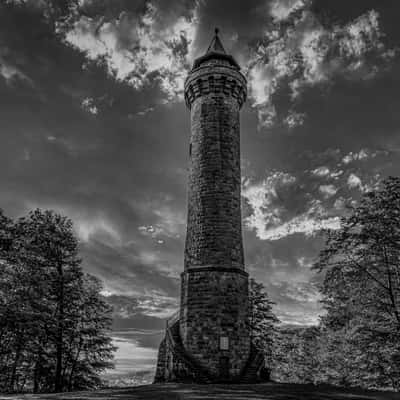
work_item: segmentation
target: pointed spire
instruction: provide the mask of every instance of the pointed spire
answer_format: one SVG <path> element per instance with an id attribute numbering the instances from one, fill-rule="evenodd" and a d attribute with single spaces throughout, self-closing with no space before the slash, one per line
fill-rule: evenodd
<path id="1" fill-rule="evenodd" d="M 240 70 L 240 67 L 235 60 L 231 55 L 227 54 L 224 48 L 218 35 L 219 33 L 219 29 L 215 27 L 215 34 L 205 54 L 202 56 L 194 60 L 193 69 L 197 68 L 209 60 L 225 60 L 222 62 L 227 62 L 233 67 L 238 70 Z"/>
<path id="2" fill-rule="evenodd" d="M 217 28 L 215 28 L 215 34 L 207 50 L 206 54 L 213 52 L 219 53 L 226 54 L 225 50 L 218 35 L 219 33 L 219 29 Z"/>

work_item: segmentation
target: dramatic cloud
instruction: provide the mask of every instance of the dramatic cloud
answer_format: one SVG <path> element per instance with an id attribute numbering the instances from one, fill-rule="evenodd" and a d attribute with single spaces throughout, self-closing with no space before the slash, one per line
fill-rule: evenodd
<path id="1" fill-rule="evenodd" d="M 267 227 L 276 225 L 281 223 L 281 215 L 283 211 L 283 208 L 278 206 L 274 206 L 274 204 L 278 198 L 278 190 L 289 186 L 296 181 L 295 177 L 285 173 L 280 172 L 276 172 L 268 176 L 266 180 L 258 184 L 251 184 L 250 181 L 245 181 L 243 188 L 242 195 L 247 201 L 252 209 L 252 213 L 245 220 L 246 226 L 256 230 L 257 234 L 260 238 L 264 238 L 268 237 Z"/>
<path id="2" fill-rule="evenodd" d="M 306 0 L 273 0 L 270 5 L 270 13 L 272 17 L 273 17 L 275 21 L 283 21 L 287 19 L 292 13 L 303 8 L 310 1 Z"/>
<path id="3" fill-rule="evenodd" d="M 163 24 L 163 15 L 154 3 L 148 2 L 144 13 L 140 15 L 127 12 L 122 12 L 117 18 L 107 21 L 100 17 L 94 18 L 82 16 L 74 23 L 72 29 L 66 33 L 65 40 L 72 45 L 85 52 L 88 58 L 95 61 L 104 61 L 108 67 L 109 73 L 117 79 L 128 83 L 137 89 L 152 84 L 154 80 L 158 82 L 163 92 L 171 99 L 177 96 L 182 96 L 183 88 L 183 83 L 189 68 L 189 60 L 191 60 L 190 45 L 194 40 L 197 24 L 196 8 L 189 17 L 177 16 L 173 22 L 168 25 Z"/>
<path id="4" fill-rule="evenodd" d="M 275 99 L 279 91 L 286 90 L 294 103 L 298 103 L 305 89 L 319 85 L 331 84 L 335 79 L 364 80 L 372 79 L 379 71 L 379 65 L 393 56 L 393 51 L 388 50 L 383 43 L 383 34 L 380 28 L 378 11 L 371 10 L 345 25 L 335 24 L 328 26 L 320 21 L 319 17 L 309 7 L 310 1 L 272 1 L 270 11 L 275 23 L 266 28 L 264 39 L 254 50 L 248 66 L 250 93 L 254 106 L 258 109 L 261 126 L 270 127 L 276 123 L 278 115 Z M 290 129 L 304 122 L 304 114 L 291 110 L 290 114 L 283 119 Z M 283 26 L 276 22 L 287 21 Z"/>
<path id="5" fill-rule="evenodd" d="M 299 233 L 309 236 L 322 229 L 338 229 L 340 226 L 340 221 L 338 215 L 332 215 L 324 206 L 321 200 L 313 199 L 307 202 L 305 198 L 301 199 L 305 208 L 303 212 L 293 215 L 290 209 L 290 203 L 289 198 L 295 196 L 298 189 L 296 185 L 297 179 L 290 175 L 283 173 L 276 172 L 268 176 L 266 180 L 259 184 L 253 184 L 249 182 L 245 182 L 242 195 L 250 207 L 250 215 L 245 218 L 246 228 L 255 230 L 258 238 L 262 240 L 278 240 L 287 236 Z M 337 190 L 333 185 L 323 185 L 318 188 L 324 198 L 331 197 L 336 194 Z"/>

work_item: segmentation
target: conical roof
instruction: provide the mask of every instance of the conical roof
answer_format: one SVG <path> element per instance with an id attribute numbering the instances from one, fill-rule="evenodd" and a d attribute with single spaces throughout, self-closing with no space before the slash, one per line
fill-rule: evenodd
<path id="1" fill-rule="evenodd" d="M 207 50 L 206 54 L 209 53 L 214 52 L 226 54 L 225 50 L 218 35 L 219 31 L 219 29 L 217 28 L 215 28 L 215 34 Z"/>
<path id="2" fill-rule="evenodd" d="M 237 63 L 231 55 L 227 54 L 225 50 L 219 37 L 219 30 L 217 27 L 215 30 L 215 34 L 205 54 L 194 61 L 193 69 L 197 68 L 203 63 L 211 59 L 219 59 L 227 61 L 234 67 L 237 69 L 241 69 Z"/>

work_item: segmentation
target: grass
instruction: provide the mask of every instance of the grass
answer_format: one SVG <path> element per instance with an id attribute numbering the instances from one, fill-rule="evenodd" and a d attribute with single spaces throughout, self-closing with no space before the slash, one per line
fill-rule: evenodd
<path id="1" fill-rule="evenodd" d="M 172 384 L 161 384 L 140 386 L 129 388 L 118 388 L 87 392 L 79 392 L 59 394 L 25 395 L 0 395 L 0 400 L 68 400 L 169 400 L 275 400 L 390 400 L 400 400 L 400 394 L 391 392 L 364 391 L 356 389 L 339 388 L 327 386 L 319 386 L 269 383 L 254 385 L 216 385 Z"/>

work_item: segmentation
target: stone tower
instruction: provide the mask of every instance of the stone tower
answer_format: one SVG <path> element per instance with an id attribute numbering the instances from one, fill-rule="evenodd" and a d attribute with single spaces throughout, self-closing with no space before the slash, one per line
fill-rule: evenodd
<path id="1" fill-rule="evenodd" d="M 246 99 L 246 80 L 234 58 L 225 52 L 217 31 L 205 55 L 195 60 L 193 67 L 185 83 L 185 100 L 191 116 L 191 132 L 189 150 L 190 155 L 187 232 L 185 250 L 184 271 L 181 276 L 181 304 L 179 312 L 168 321 L 166 335 L 160 346 L 156 381 L 182 380 L 209 381 L 254 381 L 263 360 L 251 345 L 248 318 L 249 307 L 248 292 L 248 275 L 244 268 L 241 216 L 240 128 L 240 110 Z"/>

